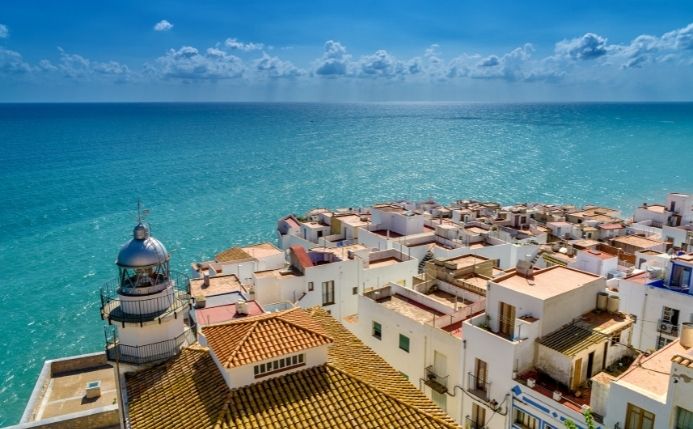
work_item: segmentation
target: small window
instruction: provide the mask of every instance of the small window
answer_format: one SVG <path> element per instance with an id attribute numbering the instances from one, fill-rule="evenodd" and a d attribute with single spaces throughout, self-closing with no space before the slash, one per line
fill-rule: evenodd
<path id="1" fill-rule="evenodd" d="M 291 359 L 292 361 L 292 365 L 296 365 L 298 362 L 298 356 L 294 355 L 294 357 L 293 355 Z"/>
<path id="2" fill-rule="evenodd" d="M 259 371 L 259 366 L 257 365 L 255 366 L 254 367 L 254 375 L 258 375 Z"/>
<path id="3" fill-rule="evenodd" d="M 675 429 L 688 429 L 693 428 L 693 412 L 692 412 L 680 407 L 677 407 L 677 413 Z"/>
<path id="4" fill-rule="evenodd" d="M 298 355 L 298 359 L 300 363 L 303 363 L 304 361 L 304 356 L 305 355 L 302 354 Z"/>
<path id="5" fill-rule="evenodd" d="M 275 370 L 279 369 L 279 361 L 274 361 L 273 364 L 273 369 Z"/>
<path id="6" fill-rule="evenodd" d="M 399 337 L 399 348 L 405 352 L 409 352 L 410 350 L 410 340 L 407 336 L 400 334 Z"/>
<path id="7" fill-rule="evenodd" d="M 382 327 L 380 323 L 378 322 L 373 321 L 372 324 L 372 336 L 379 340 L 383 339 L 382 338 Z"/>
<path id="8" fill-rule="evenodd" d="M 314 282 L 310 281 L 312 282 L 308 282 L 308 291 L 313 291 L 314 289 Z"/>
<path id="9" fill-rule="evenodd" d="M 525 429 L 539 429 L 539 421 L 534 417 L 520 409 L 515 409 L 515 424 Z"/>
<path id="10" fill-rule="evenodd" d="M 334 281 L 330 281 L 322 282 L 322 305 L 324 306 L 331 305 L 335 304 L 334 287 Z"/>
<path id="11" fill-rule="evenodd" d="M 358 293 L 358 287 L 353 287 L 352 290 L 352 294 L 355 295 Z"/>

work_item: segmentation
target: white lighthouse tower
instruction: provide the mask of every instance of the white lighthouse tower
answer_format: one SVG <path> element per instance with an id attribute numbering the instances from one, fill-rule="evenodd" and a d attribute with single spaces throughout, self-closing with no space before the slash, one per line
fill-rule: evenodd
<path id="1" fill-rule="evenodd" d="M 106 339 L 106 349 L 109 359 L 135 364 L 144 364 L 161 360 L 177 354 L 181 347 L 187 343 L 194 341 L 194 331 L 185 324 L 190 306 L 189 279 L 185 275 L 171 272 L 169 266 L 169 254 L 162 243 L 150 235 L 149 226 L 140 220 L 133 230 L 133 238 L 123 245 L 117 257 L 118 278 L 101 288 L 101 317 L 109 322 Z"/>

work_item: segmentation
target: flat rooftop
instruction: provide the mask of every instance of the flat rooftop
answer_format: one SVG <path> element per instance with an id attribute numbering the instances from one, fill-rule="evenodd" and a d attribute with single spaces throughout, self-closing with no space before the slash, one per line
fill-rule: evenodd
<path id="1" fill-rule="evenodd" d="M 496 284 L 510 288 L 524 294 L 541 299 L 548 299 L 576 289 L 587 283 L 591 282 L 600 278 L 599 276 L 565 267 L 557 265 L 552 267 L 534 272 L 533 278 L 529 279 L 515 272 L 492 280 Z"/>
<path id="2" fill-rule="evenodd" d="M 637 387 L 658 396 L 666 396 L 669 385 L 669 380 L 673 358 L 677 355 L 684 355 L 689 351 L 682 346 L 678 340 L 675 341 L 656 351 L 649 356 L 641 356 L 633 362 L 632 366 L 617 379 L 618 382 L 626 383 Z"/>
<path id="3" fill-rule="evenodd" d="M 626 235 L 613 238 L 612 241 L 618 243 L 622 243 L 628 245 L 645 249 L 656 246 L 660 245 L 665 242 L 659 240 L 641 236 L 635 235 Z"/>
<path id="4" fill-rule="evenodd" d="M 246 301 L 247 310 L 247 314 L 239 314 L 237 310 L 237 304 L 232 304 L 219 306 L 208 308 L 195 309 L 195 319 L 200 326 L 204 326 L 221 323 L 246 317 L 258 315 L 263 313 L 262 307 L 254 301 Z"/>
<path id="5" fill-rule="evenodd" d="M 209 286 L 204 286 L 204 278 L 192 279 L 190 281 L 191 296 L 195 297 L 200 295 L 205 296 L 210 296 L 230 293 L 235 292 L 246 292 L 236 275 L 232 274 L 226 275 L 209 276 Z"/>
<path id="6" fill-rule="evenodd" d="M 103 363 L 96 366 L 51 374 L 47 384 L 38 400 L 32 421 L 92 410 L 116 404 L 117 398 L 115 371 L 112 365 L 108 363 Z M 91 399 L 86 399 L 86 384 L 93 381 L 101 381 L 101 396 Z M 81 361 L 83 357 L 75 357 L 74 361 Z M 58 361 L 72 361 L 72 358 Z M 53 362 L 52 367 L 60 365 Z"/>
<path id="7" fill-rule="evenodd" d="M 474 234 L 481 234 L 486 233 L 489 231 L 487 230 L 477 226 L 466 226 L 465 225 L 464 230 Z"/>
<path id="8" fill-rule="evenodd" d="M 378 268 L 397 264 L 398 263 L 402 262 L 401 260 L 393 256 L 389 257 L 387 257 L 383 259 L 378 260 L 369 262 L 369 268 Z"/>
<path id="9" fill-rule="evenodd" d="M 398 294 L 394 294 L 390 296 L 376 301 L 384 307 L 397 312 L 413 320 L 423 323 L 428 323 L 432 321 L 434 317 L 439 317 L 444 316 L 444 314 L 425 305 L 405 297 Z"/>
<path id="10" fill-rule="evenodd" d="M 367 249 L 366 245 L 358 244 L 359 243 L 350 245 L 337 247 L 315 247 L 310 249 L 307 253 L 329 253 L 334 255 L 337 259 L 342 260 L 348 260 L 350 252 L 358 251 Z"/>
<path id="11" fill-rule="evenodd" d="M 242 250 L 247 254 L 256 259 L 261 259 L 267 257 L 276 255 L 283 254 L 283 252 L 271 243 L 260 243 L 250 246 L 242 247 Z"/>
<path id="12" fill-rule="evenodd" d="M 468 254 L 457 257 L 449 259 L 442 261 L 446 264 L 454 264 L 457 269 L 468 267 L 479 264 L 488 261 L 490 259 L 472 254 Z"/>

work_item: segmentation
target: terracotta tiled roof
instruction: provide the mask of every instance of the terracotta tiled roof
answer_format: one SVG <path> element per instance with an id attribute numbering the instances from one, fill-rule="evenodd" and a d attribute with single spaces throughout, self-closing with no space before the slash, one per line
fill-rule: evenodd
<path id="1" fill-rule="evenodd" d="M 225 367 L 231 368 L 297 352 L 307 349 L 332 343 L 332 339 L 327 335 L 321 325 L 299 308 L 294 308 L 286 311 L 233 321 L 225 324 L 208 326 L 202 329 L 202 333 L 207 339 L 209 346 Z"/>
<path id="2" fill-rule="evenodd" d="M 217 262 L 227 262 L 238 261 L 242 260 L 253 259 L 252 256 L 239 247 L 233 247 L 223 251 L 219 253 L 214 257 Z"/>
<path id="3" fill-rule="evenodd" d="M 222 376 L 207 349 L 185 349 L 175 358 L 155 367 L 132 374 L 127 374 L 128 413 L 132 429 L 146 428 L 199 429 L 213 427 L 222 409 L 229 390 Z"/>
<path id="4" fill-rule="evenodd" d="M 395 428 L 437 428 L 446 427 L 445 421 L 425 414 L 412 406 L 378 390 L 343 371 L 329 365 L 323 365 L 238 389 L 232 392 L 228 403 L 217 427 L 225 429 L 286 428 Z M 399 383 L 407 383 L 402 379 Z"/>
<path id="5" fill-rule="evenodd" d="M 335 342 L 328 348 L 328 363 L 249 385 L 223 393 L 227 387 L 207 351 L 185 350 L 171 361 L 128 377 L 129 408 L 132 429 L 179 428 L 241 429 L 278 428 L 460 428 L 457 424 L 413 385 L 322 309 L 310 311 L 296 309 L 283 314 L 282 319 L 292 319 L 286 323 L 311 323 L 311 330 L 320 328 L 321 334 L 332 338 Z"/>

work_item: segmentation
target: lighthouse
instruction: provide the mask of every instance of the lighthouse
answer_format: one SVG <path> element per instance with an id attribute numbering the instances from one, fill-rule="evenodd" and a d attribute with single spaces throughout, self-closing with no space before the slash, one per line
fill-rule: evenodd
<path id="1" fill-rule="evenodd" d="M 160 361 L 178 353 L 183 346 L 194 341 L 194 330 L 187 325 L 190 306 L 189 279 L 185 274 L 170 272 L 170 257 L 164 245 L 150 234 L 149 225 L 143 222 L 141 216 L 133 231 L 133 237 L 121 247 L 116 260 L 118 277 L 101 288 L 101 315 L 108 323 L 106 330 L 106 351 L 109 359 L 137 365 Z"/>

